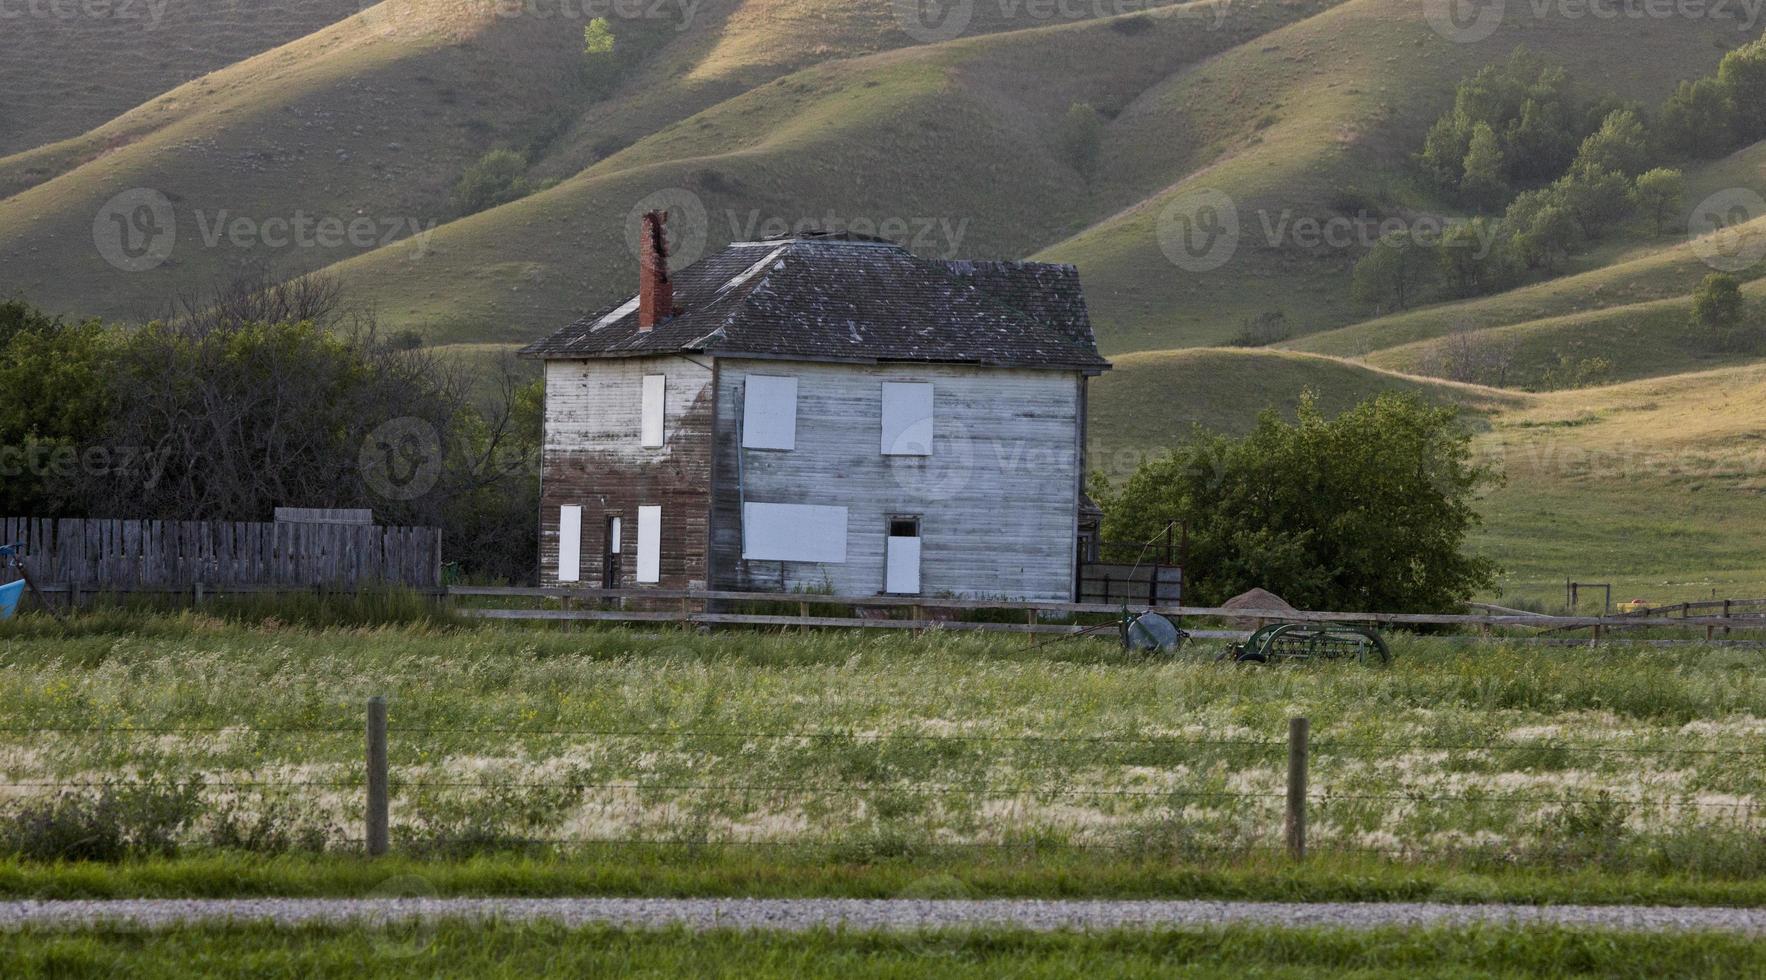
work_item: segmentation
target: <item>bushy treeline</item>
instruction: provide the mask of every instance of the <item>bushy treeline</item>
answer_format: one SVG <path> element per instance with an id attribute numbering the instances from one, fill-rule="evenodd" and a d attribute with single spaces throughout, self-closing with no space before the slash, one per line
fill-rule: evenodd
<path id="1" fill-rule="evenodd" d="M 1357 300 L 1381 309 L 1404 309 L 1427 291 L 1461 299 L 1511 288 L 1532 276 L 1556 274 L 1564 263 L 1626 222 L 1642 216 L 1663 232 L 1684 206 L 1685 182 L 1678 163 L 1721 156 L 1766 136 L 1766 38 L 1728 52 L 1714 76 L 1685 82 L 1657 109 L 1607 96 L 1585 99 L 1565 70 L 1522 50 L 1460 82 L 1453 107 L 1430 127 L 1417 158 L 1426 178 L 1438 192 L 1479 215 L 1428 242 L 1400 232 L 1384 237 L 1356 267 L 1352 290 Z"/>
<path id="2" fill-rule="evenodd" d="M 538 383 L 520 385 L 510 364 L 484 378 L 437 354 L 378 337 L 371 324 L 345 311 L 333 284 L 308 278 L 285 284 L 254 282 L 227 287 L 213 302 L 143 326 L 65 320 L 16 301 L 0 304 L 0 510 L 11 516 L 269 521 L 276 506 L 371 508 L 379 524 L 441 526 L 447 556 L 475 575 L 521 581 L 531 575 L 536 550 L 537 458 L 543 400 Z"/>

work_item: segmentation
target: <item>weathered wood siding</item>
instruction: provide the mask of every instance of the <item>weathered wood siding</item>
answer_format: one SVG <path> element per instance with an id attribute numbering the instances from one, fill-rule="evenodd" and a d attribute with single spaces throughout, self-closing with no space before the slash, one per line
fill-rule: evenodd
<path id="1" fill-rule="evenodd" d="M 712 556 L 714 587 L 746 590 L 815 589 L 850 595 L 878 594 L 884 589 L 886 521 L 893 515 L 921 517 L 921 594 L 1071 600 L 1075 573 L 1083 379 L 1078 373 L 939 365 L 851 365 L 720 359 L 718 372 L 717 441 Z M 848 507 L 847 561 L 839 564 L 742 560 L 738 481 L 739 413 L 747 374 L 798 377 L 796 448 L 792 450 L 741 450 L 742 491 L 747 501 Z M 928 458 L 881 454 L 881 384 L 886 381 L 931 382 L 934 386 L 934 454 Z"/>
<path id="2" fill-rule="evenodd" d="M 0 544 L 20 544 L 32 577 L 42 585 L 68 585 L 90 590 L 175 588 L 192 586 L 305 585 L 363 586 L 385 584 L 433 589 L 441 586 L 442 531 L 438 528 L 327 524 L 195 521 L 6 518 L 0 521 Z M 16 577 L 9 570 L 0 569 L 0 584 Z"/>
<path id="3" fill-rule="evenodd" d="M 583 361 L 553 360 L 546 362 L 546 412 L 542 464 L 540 532 L 540 581 L 556 585 L 560 507 L 570 505 L 582 506 L 580 585 L 636 587 L 639 506 L 661 506 L 660 588 L 702 587 L 707 583 L 706 552 L 712 424 L 711 360 L 671 356 Z M 664 445 L 659 449 L 640 446 L 643 376 L 653 374 L 665 375 Z M 607 517 L 622 517 L 623 577 L 619 583 L 602 583 Z"/>

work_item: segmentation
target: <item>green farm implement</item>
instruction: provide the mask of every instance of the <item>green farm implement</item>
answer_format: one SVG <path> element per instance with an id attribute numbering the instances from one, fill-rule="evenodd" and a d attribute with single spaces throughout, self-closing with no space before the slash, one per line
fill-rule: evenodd
<path id="1" fill-rule="evenodd" d="M 1257 630 L 1244 642 L 1230 645 L 1220 659 L 1248 663 L 1275 663 L 1309 661 L 1351 661 L 1363 664 L 1385 665 L 1390 662 L 1390 651 L 1383 637 L 1374 629 L 1338 624 L 1306 624 L 1286 623 L 1269 625 Z"/>

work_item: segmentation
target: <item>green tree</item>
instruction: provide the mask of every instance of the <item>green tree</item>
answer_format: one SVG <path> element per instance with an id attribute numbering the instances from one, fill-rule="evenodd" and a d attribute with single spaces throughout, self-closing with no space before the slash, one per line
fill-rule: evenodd
<path id="1" fill-rule="evenodd" d="M 1639 208 L 1652 218 L 1658 235 L 1663 232 L 1669 216 L 1680 211 L 1683 206 L 1685 190 L 1685 180 L 1681 171 L 1669 168 L 1654 168 L 1639 175 L 1635 183 L 1635 195 Z"/>
<path id="2" fill-rule="evenodd" d="M 1742 143 L 1750 143 L 1766 137 L 1766 37 L 1729 52 L 1720 63 L 1716 76 L 1733 110 L 1733 130 Z"/>
<path id="3" fill-rule="evenodd" d="M 1579 164 L 1552 186 L 1558 198 L 1573 214 L 1588 239 L 1598 238 L 1610 227 L 1626 219 L 1635 205 L 1631 182 L 1621 173 L 1590 164 Z"/>
<path id="4" fill-rule="evenodd" d="M 1505 164 L 1499 139 L 1489 123 L 1479 122 L 1473 127 L 1464 161 L 1460 187 L 1462 199 L 1480 210 L 1500 207 L 1508 197 L 1509 189 L 1505 174 Z"/>
<path id="5" fill-rule="evenodd" d="M 1606 116 L 1599 130 L 1583 141 L 1572 169 L 1579 170 L 1595 169 L 1615 172 L 1630 177 L 1642 172 L 1649 165 L 1652 149 L 1649 136 L 1639 115 L 1632 109 L 1618 109 Z"/>
<path id="6" fill-rule="evenodd" d="M 1479 523 L 1471 498 L 1496 476 L 1472 460 L 1469 437 L 1451 408 L 1432 408 L 1414 395 L 1383 394 L 1327 421 L 1309 391 L 1302 396 L 1296 424 L 1287 423 L 1273 409 L 1263 413 L 1251 434 L 1240 440 L 1197 431 L 1187 444 L 1144 464 L 1118 488 L 1097 477 L 1092 492 L 1105 511 L 1104 536 L 1133 541 L 1153 539 L 1172 523 L 1186 524 L 1190 535 L 1188 592 L 1197 602 L 1215 604 L 1255 586 L 1270 589 L 1302 608 L 1360 611 L 1452 611 L 1494 582 L 1493 563 L 1464 553 L 1467 536 Z"/>
<path id="7" fill-rule="evenodd" d="M 1408 232 L 1394 232 L 1383 237 L 1355 266 L 1352 274 L 1351 295 L 1356 301 L 1381 309 L 1406 309 L 1432 279 L 1437 269 L 1437 262 L 1427 244 L 1417 241 Z"/>
<path id="8" fill-rule="evenodd" d="M 1660 119 L 1660 136 L 1666 153 L 1675 157 L 1714 158 L 1726 154 L 1734 145 L 1734 108 L 1727 91 L 1716 79 L 1706 77 L 1693 82 L 1683 81 L 1664 104 Z"/>
<path id="9" fill-rule="evenodd" d="M 616 39 L 607 17 L 595 17 L 584 27 L 584 55 L 590 57 L 612 54 L 616 48 Z"/>
<path id="10" fill-rule="evenodd" d="M 1581 250 L 1585 240 L 1581 225 L 1556 188 L 1545 188 L 1520 194 L 1510 205 L 1503 219 L 1512 256 L 1527 268 L 1553 271 L 1571 256 Z"/>
<path id="11" fill-rule="evenodd" d="M 106 382 L 120 335 L 95 320 L 71 324 L 45 314 L 20 301 L 0 303 L 0 510 L 9 515 L 53 517 L 74 513 L 69 491 L 81 468 L 93 462 L 81 453 L 104 428 L 113 403 Z"/>
<path id="12" fill-rule="evenodd" d="M 467 169 L 456 184 L 452 197 L 453 205 L 460 216 L 469 215 L 519 199 L 532 192 L 533 187 L 526 178 L 527 160 L 520 154 L 510 149 L 496 149 L 488 152 Z"/>
<path id="13" fill-rule="evenodd" d="M 1480 217 L 1447 229 L 1436 252 L 1442 279 L 1448 292 L 1455 297 L 1467 297 L 1491 293 L 1506 287 L 1514 280 L 1514 270 L 1502 239 L 1500 222 Z"/>
<path id="14" fill-rule="evenodd" d="M 1734 276 L 1724 273 L 1713 273 L 1705 277 L 1693 294 L 1692 318 L 1696 333 L 1717 350 L 1730 350 L 1751 346 L 1751 339 L 1745 336 L 1745 305 L 1739 282 Z"/>

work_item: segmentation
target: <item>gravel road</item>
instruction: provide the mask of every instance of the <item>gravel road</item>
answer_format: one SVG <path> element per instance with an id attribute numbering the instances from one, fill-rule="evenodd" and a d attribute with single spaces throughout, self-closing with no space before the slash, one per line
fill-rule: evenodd
<path id="1" fill-rule="evenodd" d="M 1284 903 L 1192 901 L 1042 901 L 1038 900 L 650 899 L 379 898 L 357 899 L 259 899 L 219 900 L 22 901 L 0 903 L 0 929 L 27 925 L 75 927 L 103 922 L 162 927 L 201 922 L 273 922 L 282 924 L 461 919 L 552 922 L 565 925 L 670 926 L 798 931 L 820 927 L 897 930 L 991 926 L 1047 930 L 1209 926 L 1235 923 L 1350 928 L 1484 924 L 1541 924 L 1640 931 L 1713 930 L 1766 934 L 1766 909 L 1603 906 L 1460 905 L 1429 903 Z"/>

